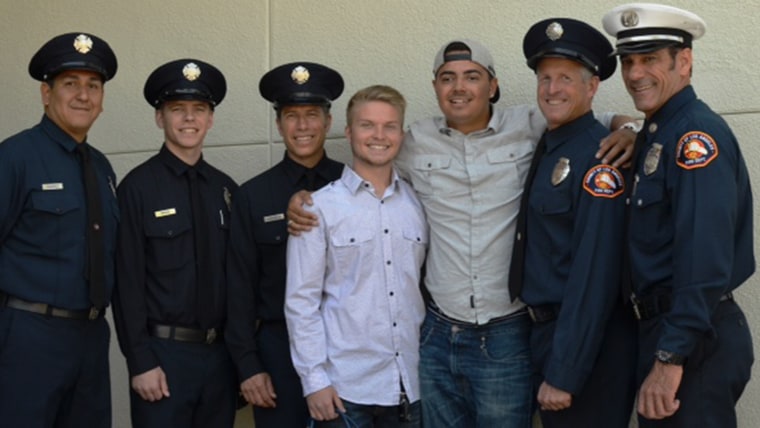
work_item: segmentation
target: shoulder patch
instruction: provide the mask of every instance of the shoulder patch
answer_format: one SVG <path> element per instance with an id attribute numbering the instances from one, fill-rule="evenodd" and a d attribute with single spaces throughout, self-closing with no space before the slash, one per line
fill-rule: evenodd
<path id="1" fill-rule="evenodd" d="M 718 156 L 719 151 L 716 143 L 710 135 L 699 131 L 691 131 L 682 136 L 678 142 L 676 154 L 676 163 L 681 167 L 685 169 L 693 169 L 705 167 Z"/>
<path id="2" fill-rule="evenodd" d="M 589 169 L 584 178 L 583 187 L 588 193 L 595 197 L 614 198 L 622 194 L 625 188 L 623 176 L 618 169 L 610 165 L 600 164 Z"/>

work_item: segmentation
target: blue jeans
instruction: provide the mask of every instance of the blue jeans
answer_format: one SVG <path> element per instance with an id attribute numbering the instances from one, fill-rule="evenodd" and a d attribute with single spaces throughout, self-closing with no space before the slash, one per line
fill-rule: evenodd
<path id="1" fill-rule="evenodd" d="M 530 428 L 532 423 L 533 395 L 529 349 L 530 319 L 526 313 L 484 325 L 453 322 L 428 308 L 426 318 L 421 329 L 420 374 L 423 425 L 433 428 L 488 428 L 492 427 L 509 428 Z"/>
<path id="2" fill-rule="evenodd" d="M 409 405 L 409 420 L 402 422 L 399 419 L 399 406 L 387 406 L 365 405 L 358 404 L 342 400 L 346 413 L 334 420 L 322 422 L 313 422 L 309 427 L 324 428 L 417 428 L 421 427 L 420 418 L 420 400 Z"/>

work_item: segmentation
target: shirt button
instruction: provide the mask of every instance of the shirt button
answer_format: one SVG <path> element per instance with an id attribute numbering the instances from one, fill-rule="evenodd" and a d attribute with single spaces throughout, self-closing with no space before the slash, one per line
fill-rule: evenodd
<path id="1" fill-rule="evenodd" d="M 398 326 L 397 325 L 396 321 L 395 323 L 394 321 L 392 325 L 394 326 L 392 327 L 394 327 Z"/>
<path id="2" fill-rule="evenodd" d="M 98 231 L 100 230 L 100 225 L 98 223 L 94 223 L 93 226 L 93 230 Z"/>
<path id="3" fill-rule="evenodd" d="M 521 239 L 521 234 L 519 231 L 516 236 L 516 238 L 519 242 Z"/>
<path id="4" fill-rule="evenodd" d="M 389 233 L 389 230 L 388 229 L 384 229 L 384 233 L 387 234 Z"/>
<path id="5" fill-rule="evenodd" d="M 350 238 L 350 243 L 354 243 L 355 241 L 355 239 L 354 238 Z"/>
<path id="6" fill-rule="evenodd" d="M 399 356 L 399 352 L 396 352 L 395 355 L 396 356 L 398 357 Z"/>
<path id="7" fill-rule="evenodd" d="M 643 200 L 639 199 L 637 202 L 638 207 L 639 206 L 642 206 L 643 204 Z"/>
<path id="8" fill-rule="evenodd" d="M 386 262 L 388 264 L 386 265 L 391 265 L 391 261 L 390 260 Z"/>
<path id="9" fill-rule="evenodd" d="M 394 292 L 392 290 L 389 294 L 390 296 L 394 296 Z"/>

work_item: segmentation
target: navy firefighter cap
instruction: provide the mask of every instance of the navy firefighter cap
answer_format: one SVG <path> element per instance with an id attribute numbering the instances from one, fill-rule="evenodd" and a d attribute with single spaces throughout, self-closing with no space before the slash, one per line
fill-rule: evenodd
<path id="1" fill-rule="evenodd" d="M 561 57 L 576 61 L 587 68 L 602 80 L 608 79 L 614 72 L 617 65 L 616 58 L 612 56 L 613 48 L 610 42 L 604 34 L 584 22 L 568 18 L 550 18 L 539 22 L 533 25 L 524 36 L 523 45 L 523 51 L 529 67 L 535 71 L 541 59 L 548 57 Z"/>
<path id="2" fill-rule="evenodd" d="M 281 65 L 267 72 L 261 79 L 259 83 L 259 89 L 261 96 L 272 103 L 275 109 L 288 105 L 321 105 L 329 107 L 332 101 L 336 99 L 342 94 L 344 87 L 344 80 L 338 72 L 326 66 L 317 63 L 307 62 L 294 62 Z"/>
<path id="3" fill-rule="evenodd" d="M 225 97 L 227 87 L 225 78 L 221 71 L 212 65 L 201 60 L 187 58 L 169 62 L 160 66 L 151 73 L 146 82 L 143 90 L 146 101 L 155 108 L 159 108 L 163 102 L 173 100 L 195 100 L 207 102 L 213 107 L 219 105 Z"/>
<path id="4" fill-rule="evenodd" d="M 69 70 L 79 70 L 92 71 L 100 74 L 104 82 L 113 78 L 117 70 L 117 60 L 112 48 L 102 39 L 92 34 L 75 32 L 60 35 L 53 38 L 44 44 L 34 55 L 31 59 L 28 68 L 29 73 L 35 80 L 46 81 L 53 78 L 59 73 Z"/>

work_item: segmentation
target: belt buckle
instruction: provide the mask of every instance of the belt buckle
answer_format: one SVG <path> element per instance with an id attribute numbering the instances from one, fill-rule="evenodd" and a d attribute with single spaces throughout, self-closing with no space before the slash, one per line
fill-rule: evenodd
<path id="1" fill-rule="evenodd" d="M 88 319 L 90 320 L 96 320 L 100 312 L 96 307 L 91 307 L 88 314 Z"/>
<path id="2" fill-rule="evenodd" d="M 527 306 L 527 310 L 529 315 L 531 319 L 534 323 L 537 322 L 536 314 L 532 307 L 531 306 Z"/>
<path id="3" fill-rule="evenodd" d="M 639 300 L 634 293 L 631 293 L 630 300 L 631 301 L 634 314 L 635 318 L 640 321 L 642 320 L 641 312 L 639 306 L 640 301 Z"/>
<path id="4" fill-rule="evenodd" d="M 205 343 L 207 344 L 213 344 L 217 336 L 217 333 L 215 328 L 211 328 L 206 331 L 206 336 Z"/>

